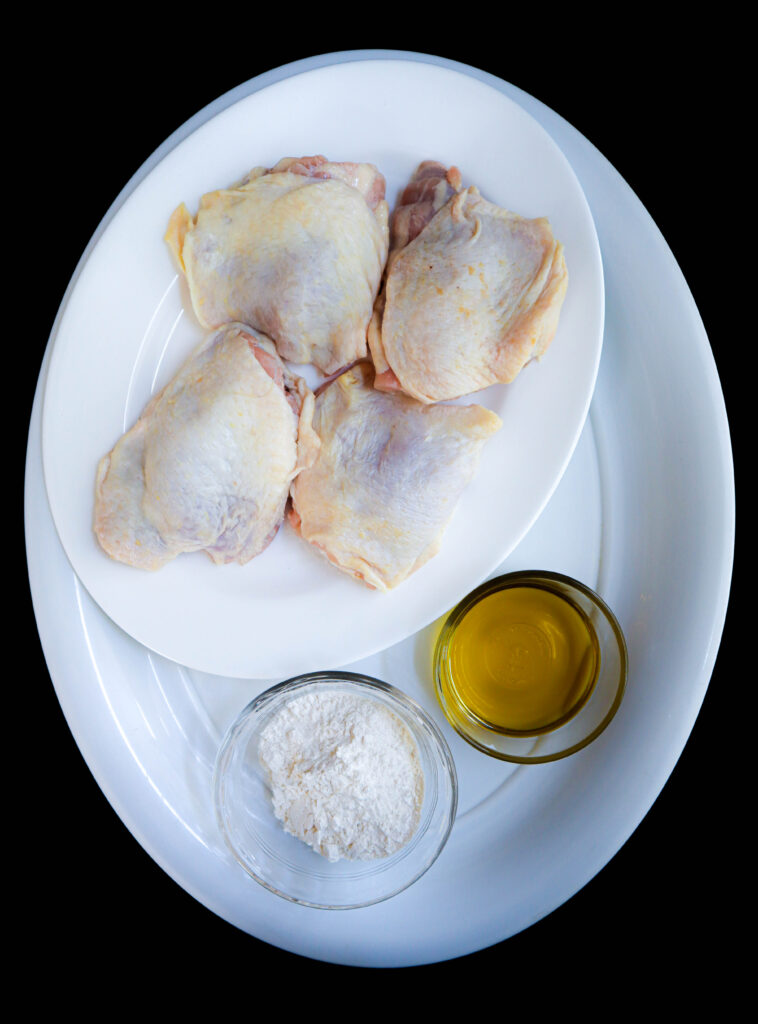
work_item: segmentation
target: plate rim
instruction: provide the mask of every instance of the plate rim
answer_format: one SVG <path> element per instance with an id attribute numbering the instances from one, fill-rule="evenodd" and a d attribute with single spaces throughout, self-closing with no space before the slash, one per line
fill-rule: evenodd
<path id="1" fill-rule="evenodd" d="M 552 149 L 556 160 L 561 163 L 579 202 L 581 230 L 586 233 L 586 263 L 597 293 L 588 316 L 593 338 L 592 360 L 583 373 L 581 391 L 571 402 L 571 426 L 561 443 L 553 442 L 550 446 L 550 480 L 545 475 L 516 516 L 516 529 L 512 530 L 505 545 L 492 546 L 476 558 L 476 578 L 470 577 L 471 585 L 475 585 L 519 544 L 544 509 L 566 470 L 577 444 L 589 410 L 601 359 L 605 318 L 605 300 L 602 258 L 597 232 L 585 192 L 569 160 L 544 126 L 508 94 L 498 89 L 492 90 L 513 107 L 515 116 L 523 116 Z M 124 607 L 132 603 L 135 581 L 125 578 L 123 596 L 114 598 L 108 588 L 108 576 L 86 569 L 94 563 L 95 551 L 84 563 L 75 561 L 81 553 L 82 538 L 78 542 L 57 510 L 56 494 L 60 495 L 63 485 L 50 479 L 50 464 L 45 452 L 53 425 L 47 425 L 49 392 L 46 385 L 42 406 L 43 470 L 54 522 L 65 551 L 85 586 L 96 601 L 116 622 L 139 642 L 159 654 L 201 671 L 243 678 L 285 674 L 303 670 L 303 666 L 282 662 L 283 655 L 268 654 L 266 662 L 257 662 L 248 650 L 235 652 L 225 643 L 223 660 L 214 656 L 207 646 L 195 641 L 201 631 L 193 631 L 191 645 L 176 630 L 156 630 L 147 616 L 130 618 L 124 614 Z M 370 643 L 355 641 L 344 650 L 332 667 L 368 656 L 397 642 L 433 621 L 443 612 L 443 594 L 435 598 L 436 590 L 425 589 L 426 598 L 422 601 L 424 621 L 417 615 L 410 633 L 405 623 L 411 596 L 409 586 L 417 592 L 414 598 L 423 597 L 419 589 L 431 579 L 430 572 L 437 576 L 448 568 L 453 578 L 460 579 L 463 569 L 445 559 L 442 563 L 427 568 L 424 578 L 406 581 L 401 594 L 396 596 L 390 625 L 372 635 Z M 61 322 L 80 276 L 94 247 L 107 229 L 109 220 L 116 215 L 131 193 L 174 148 L 201 125 L 196 114 L 158 148 L 119 195 L 93 237 L 76 270 L 63 301 L 50 338 L 52 353 L 48 377 L 54 372 Z M 311 67 L 309 60 L 293 62 L 278 70 L 291 72 L 280 76 L 267 73 L 230 91 L 205 108 L 207 121 L 254 93 L 277 81 L 341 64 L 377 61 L 379 51 L 346 51 L 339 60 L 329 60 L 326 54 Z M 179 574 L 192 571 L 186 565 L 166 569 L 158 583 L 158 592 Z M 382 51 L 381 60 L 414 65 L 399 51 Z M 463 74 L 463 65 L 440 63 L 422 61 L 438 69 Z M 345 582 L 330 580 L 338 601 L 346 602 Z M 327 654 L 323 641 L 320 649 L 314 648 L 312 661 L 331 657 L 332 645 Z M 364 618 L 378 619 L 364 599 Z M 461 528 L 455 516 L 450 525 L 453 530 Z M 112 576 L 112 566 L 107 566 L 102 572 Z M 468 487 L 470 494 L 465 500 L 472 501 L 473 487 Z M 365 635 L 357 630 L 352 632 L 356 637 Z M 482 461 L 491 457 L 485 450 Z M 226 586 L 233 589 L 237 581 Z"/>

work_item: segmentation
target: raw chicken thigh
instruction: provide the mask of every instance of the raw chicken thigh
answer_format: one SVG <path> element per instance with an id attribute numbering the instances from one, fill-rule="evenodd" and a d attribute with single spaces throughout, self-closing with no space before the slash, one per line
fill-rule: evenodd
<path id="1" fill-rule="evenodd" d="M 546 218 L 526 219 L 484 200 L 474 186 L 462 190 L 459 171 L 428 160 L 420 165 L 393 215 L 391 248 L 384 283 L 369 330 L 369 345 L 377 372 L 376 387 L 387 390 L 401 390 L 425 403 L 453 399 L 496 383 L 512 381 L 527 362 L 542 355 L 554 337 L 567 285 L 567 274 L 562 245 L 555 239 Z"/>
<path id="2" fill-rule="evenodd" d="M 385 591 L 398 585 L 438 552 L 443 534 L 463 490 L 476 473 L 482 444 L 502 426 L 499 417 L 481 406 L 437 405 L 427 407 L 402 394 L 388 394 L 375 389 L 373 367 L 363 361 L 317 392 L 313 425 L 322 443 L 313 465 L 293 481 L 290 520 L 295 529 L 335 565 L 375 589 Z"/>
<path id="3" fill-rule="evenodd" d="M 194 312 L 202 325 L 211 329 L 231 320 L 246 323 L 272 338 L 282 358 L 295 363 L 312 363 L 328 374 L 367 355 L 366 334 L 387 257 L 389 237 L 384 178 L 372 164 L 332 163 L 320 156 L 283 160 L 270 169 L 258 167 L 234 187 L 203 195 L 197 215 L 193 219 L 182 203 L 173 214 L 165 237 L 188 283 Z"/>
<path id="4" fill-rule="evenodd" d="M 94 528 L 101 547 L 114 559 L 142 569 L 156 570 L 182 552 L 204 550 L 216 563 L 246 562 L 262 551 L 274 536 L 283 518 L 290 484 L 298 472 L 315 457 L 318 441 L 310 428 L 314 398 L 302 380 L 289 377 L 270 340 L 238 324 L 229 324 L 205 340 L 171 382 L 149 402 L 139 420 L 101 461 L 97 471 Z"/>

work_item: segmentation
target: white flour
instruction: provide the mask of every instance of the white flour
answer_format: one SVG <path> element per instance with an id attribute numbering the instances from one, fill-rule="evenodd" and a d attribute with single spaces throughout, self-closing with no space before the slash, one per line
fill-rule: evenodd
<path id="1" fill-rule="evenodd" d="M 418 824 L 423 796 L 424 780 L 414 739 L 400 719 L 380 703 L 369 698 L 332 691 L 300 695 L 276 713 L 261 735 L 258 755 L 272 791 L 274 812 L 286 831 L 299 838 L 329 860 L 382 858 L 395 852 L 410 840 Z"/>

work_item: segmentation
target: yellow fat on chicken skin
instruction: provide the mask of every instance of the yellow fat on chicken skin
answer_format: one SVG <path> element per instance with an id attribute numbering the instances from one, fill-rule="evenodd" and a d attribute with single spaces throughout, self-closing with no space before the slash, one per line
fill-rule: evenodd
<path id="1" fill-rule="evenodd" d="M 314 456 L 319 443 L 310 426 L 314 397 L 303 381 L 289 376 L 269 340 L 241 325 L 231 324 L 209 336 L 165 388 L 151 399 L 138 421 L 100 462 L 96 476 L 94 531 L 101 546 L 111 558 L 138 568 L 156 570 L 181 553 L 203 550 L 217 563 L 248 562 L 267 546 L 282 522 L 291 481 Z"/>
<path id="2" fill-rule="evenodd" d="M 370 164 L 331 163 L 322 156 L 297 159 L 286 158 L 270 169 L 256 168 L 237 185 L 205 194 L 194 218 L 182 203 L 172 215 L 165 238 L 186 278 L 194 311 L 201 325 L 211 329 L 231 320 L 245 323 L 272 338 L 282 358 L 298 364 L 310 363 L 329 374 L 367 354 L 366 333 L 384 269 L 389 245 L 388 214 L 383 176 Z"/>
<path id="3" fill-rule="evenodd" d="M 377 388 L 401 390 L 424 403 L 455 399 L 499 382 L 511 382 L 527 362 L 542 355 L 554 338 L 568 280 L 562 244 L 555 239 L 546 218 L 527 219 L 486 201 L 475 187 L 461 189 L 459 172 L 428 161 L 421 165 L 393 216 L 393 242 L 384 283 L 369 330 L 369 345 L 377 371 Z"/>
<path id="4" fill-rule="evenodd" d="M 386 591 L 394 588 L 436 554 L 462 492 L 476 473 L 482 446 L 502 425 L 498 415 L 480 406 L 423 405 L 404 395 L 384 393 L 374 388 L 374 372 L 369 363 L 360 363 L 328 384 L 316 397 L 313 426 L 321 441 L 316 461 L 293 481 L 291 522 L 301 535 L 337 567 L 375 589 Z"/>

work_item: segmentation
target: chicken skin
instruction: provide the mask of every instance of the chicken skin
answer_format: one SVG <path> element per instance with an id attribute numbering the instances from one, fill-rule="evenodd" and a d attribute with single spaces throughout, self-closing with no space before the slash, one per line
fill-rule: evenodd
<path id="1" fill-rule="evenodd" d="M 303 381 L 289 376 L 269 339 L 237 324 L 230 324 L 209 336 L 189 359 L 170 383 L 151 399 L 138 421 L 101 461 L 97 469 L 94 530 L 101 547 L 111 558 L 135 567 L 155 571 L 182 552 L 205 551 L 215 563 L 246 562 L 261 552 L 273 538 L 283 520 L 290 483 L 299 471 L 315 457 L 318 441 L 310 427 L 314 398 Z"/>
<path id="2" fill-rule="evenodd" d="M 389 240 L 388 217 L 384 178 L 372 164 L 332 163 L 319 156 L 298 159 L 286 158 L 269 170 L 259 166 L 235 186 L 206 194 L 194 219 L 182 203 L 171 217 L 165 238 L 186 278 L 194 311 L 201 325 L 211 329 L 229 321 L 244 322 L 272 338 L 282 359 L 299 364 L 310 363 L 329 374 L 367 355 L 366 333 L 386 262 Z"/>
<path id="3" fill-rule="evenodd" d="M 555 239 L 546 218 L 526 219 L 486 201 L 474 186 L 462 189 L 459 171 L 428 160 L 420 165 L 393 214 L 391 247 L 384 281 L 369 330 L 369 347 L 377 370 L 376 387 L 386 390 L 401 390 L 424 403 L 454 399 L 499 382 L 511 382 L 530 359 L 541 357 L 553 340 L 567 286 L 567 274 L 562 245 Z"/>
<path id="4" fill-rule="evenodd" d="M 423 405 L 400 393 L 384 393 L 374 388 L 374 370 L 367 361 L 358 364 L 321 388 L 316 396 L 313 426 L 322 441 L 316 461 L 292 482 L 290 521 L 300 535 L 339 568 L 375 589 L 386 591 L 397 586 L 438 552 L 443 535 L 463 491 L 476 472 L 482 445 L 501 427 L 499 416 L 480 406 Z"/>

